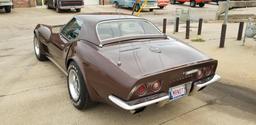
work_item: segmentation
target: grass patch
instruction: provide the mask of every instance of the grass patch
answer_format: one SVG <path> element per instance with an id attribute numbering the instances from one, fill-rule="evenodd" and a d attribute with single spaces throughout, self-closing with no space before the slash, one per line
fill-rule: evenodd
<path id="1" fill-rule="evenodd" d="M 205 42 L 205 40 L 198 36 L 197 38 L 190 40 L 193 42 Z"/>

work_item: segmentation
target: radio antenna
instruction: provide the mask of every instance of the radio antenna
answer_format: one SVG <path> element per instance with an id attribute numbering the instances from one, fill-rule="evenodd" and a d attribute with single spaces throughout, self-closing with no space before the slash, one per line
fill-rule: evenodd
<path id="1" fill-rule="evenodd" d="M 120 42 L 118 42 L 118 60 L 117 65 L 120 66 L 121 66 L 122 63 L 121 62 L 120 49 Z"/>
<path id="2" fill-rule="evenodd" d="M 120 66 L 121 66 L 122 63 L 121 62 L 120 47 L 120 40 L 118 43 L 118 60 L 117 65 Z M 116 9 L 116 13 L 120 16 L 118 17 L 121 18 L 121 13 L 119 7 L 117 7 Z M 119 26 L 119 28 L 120 28 L 120 27 Z"/>

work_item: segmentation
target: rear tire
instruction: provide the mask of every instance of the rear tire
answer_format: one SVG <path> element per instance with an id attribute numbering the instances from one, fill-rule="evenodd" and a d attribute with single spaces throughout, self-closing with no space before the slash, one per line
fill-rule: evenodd
<path id="1" fill-rule="evenodd" d="M 10 13 L 11 11 L 11 6 L 7 6 L 4 8 L 6 13 Z"/>
<path id="2" fill-rule="evenodd" d="M 171 0 L 170 4 L 171 3 L 172 4 L 176 4 L 176 0 Z"/>
<path id="3" fill-rule="evenodd" d="M 163 6 L 158 7 L 161 9 L 162 9 L 165 7 Z"/>
<path id="4" fill-rule="evenodd" d="M 48 59 L 43 50 L 43 46 L 41 42 L 35 37 L 37 36 L 34 36 L 34 42 L 33 40 L 34 46 L 34 51 L 36 56 L 39 61 L 44 61 L 48 60 Z"/>
<path id="5" fill-rule="evenodd" d="M 135 10 L 137 12 L 139 12 L 140 8 L 140 6 L 136 5 Z"/>
<path id="6" fill-rule="evenodd" d="M 68 75 L 67 80 L 68 90 L 70 97 L 71 100 L 75 108 L 79 109 L 77 110 L 82 110 L 89 107 L 92 103 L 92 102 L 89 96 L 88 90 L 85 83 L 83 76 L 80 70 L 78 65 L 74 62 L 71 62 L 68 68 Z"/>
<path id="7" fill-rule="evenodd" d="M 184 4 L 184 2 L 179 2 L 179 4 Z"/>
<path id="8" fill-rule="evenodd" d="M 79 8 L 75 10 L 77 11 L 75 12 L 81 12 L 81 9 Z"/>
<path id="9" fill-rule="evenodd" d="M 205 5 L 205 3 L 199 3 L 199 7 L 204 7 Z"/>
<path id="10" fill-rule="evenodd" d="M 190 2 L 190 6 L 192 7 L 195 7 L 196 5 L 196 1 L 194 0 Z"/>
<path id="11" fill-rule="evenodd" d="M 47 9 L 51 9 L 51 8 L 48 1 L 46 2 L 47 8 Z"/>
<path id="12" fill-rule="evenodd" d="M 119 3 L 115 1 L 114 3 L 113 3 L 115 8 L 120 8 Z"/>
<path id="13" fill-rule="evenodd" d="M 57 13 L 61 13 L 61 10 L 57 5 L 55 9 Z"/>

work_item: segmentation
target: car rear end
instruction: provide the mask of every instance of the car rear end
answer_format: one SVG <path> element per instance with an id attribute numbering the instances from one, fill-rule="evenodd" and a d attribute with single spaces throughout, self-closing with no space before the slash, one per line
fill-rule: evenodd
<path id="1" fill-rule="evenodd" d="M 84 1 L 82 0 L 60 0 L 59 3 L 59 8 L 62 9 L 80 9 L 84 7 Z"/>
<path id="2" fill-rule="evenodd" d="M 211 0 L 196 0 L 196 3 L 207 3 L 211 2 Z"/>
<path id="3" fill-rule="evenodd" d="M 12 0 L 0 0 L 0 9 L 5 9 L 6 13 L 10 13 L 11 12 L 11 8 L 13 5 Z"/>
<path id="4" fill-rule="evenodd" d="M 157 0 L 149 0 L 147 1 L 147 5 L 145 5 L 143 9 L 154 9 L 158 8 L 158 5 Z M 145 0 L 140 1 L 143 3 L 141 4 L 143 4 Z"/>
<path id="5" fill-rule="evenodd" d="M 169 4 L 169 0 L 159 0 L 157 1 L 158 3 L 159 8 L 160 7 L 164 7 L 168 5 Z"/>
<path id="6" fill-rule="evenodd" d="M 139 80 L 133 87 L 130 91 L 130 93 L 127 98 L 128 101 L 119 98 L 111 94 L 108 98 L 115 104 L 125 110 L 135 111 L 139 109 L 144 108 L 149 105 L 157 103 L 164 104 L 180 98 L 191 94 L 195 92 L 200 91 L 210 84 L 211 84 L 219 80 L 221 78 L 215 74 L 216 69 L 217 65 L 217 61 L 212 59 L 207 61 L 194 64 L 183 65 L 175 68 L 148 76 Z"/>

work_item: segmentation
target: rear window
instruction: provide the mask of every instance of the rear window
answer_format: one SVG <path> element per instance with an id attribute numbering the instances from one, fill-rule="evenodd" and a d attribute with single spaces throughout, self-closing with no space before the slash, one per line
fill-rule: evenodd
<path id="1" fill-rule="evenodd" d="M 120 37 L 134 36 L 147 35 L 158 35 L 162 34 L 153 24 L 145 20 L 137 19 L 125 19 L 127 20 L 122 20 L 106 21 L 102 22 L 97 25 L 97 30 L 98 36 L 101 41 L 104 40 L 112 39 Z"/>

